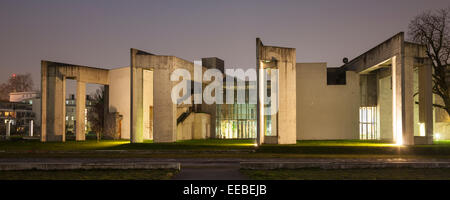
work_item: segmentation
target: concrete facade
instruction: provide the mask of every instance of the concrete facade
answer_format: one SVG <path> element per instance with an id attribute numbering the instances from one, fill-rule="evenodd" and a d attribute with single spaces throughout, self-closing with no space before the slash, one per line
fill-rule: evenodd
<path id="1" fill-rule="evenodd" d="M 109 113 L 117 113 L 122 116 L 121 128 L 120 133 L 121 131 L 121 139 L 130 139 L 130 105 L 131 107 L 130 100 L 130 95 L 129 97 L 130 91 L 130 67 L 124 67 L 110 70 L 109 75 L 110 76 L 109 83 L 110 90 L 109 95 Z"/>
<path id="2" fill-rule="evenodd" d="M 177 120 L 185 111 L 189 115 L 191 112 L 186 111 L 195 109 L 193 104 L 181 104 L 177 105 L 172 103 L 171 93 L 172 89 L 177 83 L 170 80 L 170 76 L 175 69 L 185 69 L 189 71 L 192 80 L 184 80 L 187 81 L 194 81 L 194 63 L 172 56 L 156 55 L 135 49 L 131 49 L 131 65 L 130 70 L 131 78 L 130 82 L 131 92 L 131 127 L 130 138 L 132 143 L 139 143 L 144 141 L 143 133 L 145 133 L 143 125 L 143 120 L 151 119 L 145 117 L 146 109 L 144 106 L 150 101 L 153 109 L 153 140 L 158 143 L 165 142 L 174 142 L 178 139 L 191 138 L 197 138 L 198 135 L 207 136 L 213 128 L 209 125 L 206 126 L 208 130 L 200 129 L 206 132 L 189 134 L 191 130 L 201 130 L 194 127 L 188 131 L 184 131 L 182 136 L 178 136 L 178 127 Z M 201 112 L 214 116 L 215 109 L 211 109 L 211 105 L 202 104 L 199 108 L 193 112 Z M 194 114 L 194 124 L 200 123 L 201 124 L 207 122 L 211 125 L 211 119 L 207 120 L 197 117 L 201 114 Z M 148 94 L 149 89 L 154 94 L 146 98 L 144 94 Z M 151 73 L 148 79 L 144 78 L 144 73 Z M 206 71 L 207 67 L 202 67 L 202 72 Z M 144 90 L 147 85 L 148 90 Z M 147 80 L 149 84 L 145 84 Z M 202 82 L 204 85 L 206 82 Z"/>
<path id="3" fill-rule="evenodd" d="M 84 108 L 85 104 L 85 83 L 91 83 L 107 85 L 109 81 L 109 70 L 83 66 L 61 63 L 46 61 L 42 61 L 41 64 L 41 141 L 65 141 L 65 118 L 66 108 L 65 104 L 66 94 L 66 79 L 73 79 L 77 80 L 77 104 L 77 108 Z M 76 119 L 82 119 L 83 124 L 82 128 L 77 129 L 76 140 L 80 141 L 84 140 L 84 124 L 85 114 L 84 109 L 81 111 L 77 109 L 76 115 L 77 115 Z M 83 134 L 82 134 L 78 131 L 83 131 Z"/>
<path id="4" fill-rule="evenodd" d="M 257 108 L 258 112 L 257 139 L 258 144 L 268 143 L 285 144 L 295 144 L 297 140 L 296 133 L 297 135 L 296 101 L 296 93 L 291 91 L 296 91 L 296 50 L 293 48 L 289 48 L 270 46 L 264 46 L 260 39 L 257 37 L 256 44 L 256 53 L 258 77 L 258 103 Z M 278 69 L 278 95 L 276 104 L 278 104 L 278 112 L 271 116 L 273 130 L 276 130 L 276 136 L 271 136 L 267 137 L 268 141 L 265 142 L 266 135 L 264 133 L 267 129 L 264 128 L 264 107 L 263 103 L 264 99 L 262 90 L 264 82 L 263 75 L 263 69 Z"/>
<path id="5" fill-rule="evenodd" d="M 296 63 L 297 83 L 296 91 L 297 95 L 297 140 L 316 140 L 339 139 L 359 139 L 359 117 L 360 97 L 359 75 L 352 71 L 347 71 L 346 78 L 347 76 L 346 85 L 327 85 L 326 63 Z"/>
<path id="6" fill-rule="evenodd" d="M 441 99 L 432 96 L 432 71 L 423 46 L 405 42 L 403 33 L 399 33 L 338 68 L 327 68 L 326 63 L 296 63 L 296 49 L 263 45 L 260 39 L 256 39 L 256 66 L 258 73 L 257 88 L 256 123 L 256 139 L 258 144 L 294 144 L 299 140 L 358 139 L 372 139 L 393 140 L 397 143 L 406 145 L 421 144 L 433 144 L 434 133 L 450 138 L 449 118 L 447 114 L 433 108 L 432 105 Z M 135 49 L 130 49 L 130 66 L 110 70 L 46 61 L 41 62 L 41 110 L 41 141 L 65 141 L 65 79 L 77 79 L 76 117 L 77 123 L 76 141 L 85 141 L 84 124 L 86 83 L 105 84 L 107 121 L 108 130 L 113 130 L 109 135 L 113 138 L 129 139 L 133 143 L 140 143 L 146 140 L 152 140 L 156 143 L 174 142 L 178 140 L 184 140 L 214 138 L 216 133 L 217 104 L 173 104 L 171 94 L 172 88 L 181 81 L 170 81 L 171 73 L 178 69 L 187 69 L 191 77 L 189 83 L 202 85 L 202 92 L 210 81 L 196 80 L 195 72 L 193 63 L 174 56 L 158 55 Z M 208 68 L 224 72 L 224 61 L 214 57 L 202 59 L 202 75 Z M 264 115 L 264 103 L 276 88 L 279 93 L 271 104 L 278 106 L 278 112 Z M 239 129 L 249 122 L 226 118 L 227 123 L 236 123 Z M 272 75 L 278 69 L 277 81 L 265 80 L 266 72 Z M 361 118 L 366 109 L 370 109 L 371 116 L 369 122 Z M 370 127 L 370 137 L 362 136 L 362 132 L 367 132 L 366 127 Z M 264 84 L 268 85 L 268 92 L 262 89 Z"/>
<path id="7" fill-rule="evenodd" d="M 433 134 L 432 111 L 432 105 L 430 89 L 431 85 L 431 71 L 427 69 L 431 67 L 427 63 L 424 49 L 420 45 L 409 43 L 404 41 L 404 33 L 401 32 L 359 56 L 343 66 L 346 70 L 354 71 L 361 74 L 367 74 L 380 73 L 379 70 L 387 67 L 391 70 L 392 84 L 392 122 L 394 139 L 398 144 L 413 145 L 416 139 L 420 144 L 423 141 L 428 144 L 432 143 Z M 414 68 L 419 66 L 419 98 L 423 101 L 419 104 L 420 110 L 420 123 L 423 123 L 425 127 L 425 136 L 414 136 L 414 130 L 417 123 L 414 123 Z M 420 138 L 425 137 L 426 139 Z"/>

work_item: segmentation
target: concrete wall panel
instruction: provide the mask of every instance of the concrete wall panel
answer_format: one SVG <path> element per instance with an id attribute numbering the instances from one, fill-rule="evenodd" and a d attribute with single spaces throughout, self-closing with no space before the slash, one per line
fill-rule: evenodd
<path id="1" fill-rule="evenodd" d="M 359 75 L 354 72 L 348 71 L 346 75 L 347 77 L 347 85 L 327 85 L 326 63 L 297 63 L 297 69 L 296 73 L 297 83 L 297 133 L 297 140 L 321 140 L 344 139 L 359 139 L 359 110 L 360 100 Z"/>
<path id="2" fill-rule="evenodd" d="M 110 89 L 109 94 L 109 112 L 118 112 L 122 116 L 121 133 L 121 139 L 130 139 L 130 106 L 131 106 L 130 102 L 130 98 L 129 94 L 131 94 L 130 89 L 130 67 L 125 67 L 123 68 L 119 68 L 110 70 L 110 76 L 109 85 Z"/>

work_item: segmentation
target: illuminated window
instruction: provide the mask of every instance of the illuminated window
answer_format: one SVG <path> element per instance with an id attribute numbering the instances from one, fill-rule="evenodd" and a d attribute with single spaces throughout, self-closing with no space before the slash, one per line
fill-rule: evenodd
<path id="1" fill-rule="evenodd" d="M 221 104 L 216 107 L 217 111 L 216 120 L 216 138 L 231 139 L 243 139 L 256 138 L 256 115 L 254 114 L 256 109 L 256 105 L 252 104 Z"/>
<path id="2" fill-rule="evenodd" d="M 377 130 L 377 111 L 376 107 L 360 107 L 359 111 L 360 117 L 360 139 L 363 140 L 378 140 L 381 138 L 380 137 Z"/>

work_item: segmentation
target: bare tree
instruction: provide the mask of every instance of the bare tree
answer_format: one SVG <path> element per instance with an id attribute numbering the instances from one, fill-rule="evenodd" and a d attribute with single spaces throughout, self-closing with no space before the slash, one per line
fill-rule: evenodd
<path id="1" fill-rule="evenodd" d="M 450 92 L 449 88 L 450 78 L 448 74 L 450 71 L 449 59 L 450 53 L 450 36 L 449 32 L 450 18 L 450 6 L 449 8 L 437 10 L 433 12 L 429 11 L 421 14 L 417 16 L 410 22 L 408 35 L 409 35 L 412 41 L 424 45 L 426 48 L 426 53 L 432 64 L 433 70 L 432 79 L 433 77 L 433 87 L 432 92 L 442 98 L 444 105 L 436 104 L 434 106 L 444 109 L 450 116 Z"/>
<path id="2" fill-rule="evenodd" d="M 104 87 L 100 87 L 102 88 L 97 89 L 96 93 L 93 96 L 92 102 L 92 106 L 89 111 L 87 115 L 88 120 L 89 120 L 91 127 L 92 130 L 96 132 L 98 142 L 101 139 L 103 131 L 104 123 L 104 107 L 105 103 L 104 94 Z"/>
<path id="3" fill-rule="evenodd" d="M 0 99 L 3 100 L 8 101 L 9 99 L 9 93 L 14 92 L 21 92 L 32 91 L 33 89 L 33 83 L 32 78 L 30 73 L 26 73 L 28 74 L 14 74 L 10 76 L 7 82 L 0 85 Z"/>

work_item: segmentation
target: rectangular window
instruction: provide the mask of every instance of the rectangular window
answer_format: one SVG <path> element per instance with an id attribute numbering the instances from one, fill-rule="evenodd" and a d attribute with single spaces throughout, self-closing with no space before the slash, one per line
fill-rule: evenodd
<path id="1" fill-rule="evenodd" d="M 379 140 L 380 136 L 377 130 L 377 111 L 376 107 L 360 107 L 359 111 L 360 117 L 360 139 L 363 140 Z"/>
<path id="2" fill-rule="evenodd" d="M 216 110 L 217 115 L 216 122 L 216 138 L 231 139 L 248 139 L 256 137 L 256 121 L 255 116 L 251 115 L 251 110 L 256 110 L 256 105 L 252 104 L 220 104 L 222 105 L 217 105 Z"/>

